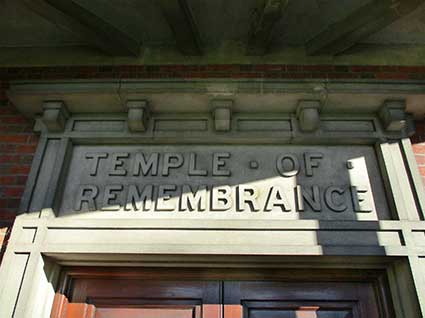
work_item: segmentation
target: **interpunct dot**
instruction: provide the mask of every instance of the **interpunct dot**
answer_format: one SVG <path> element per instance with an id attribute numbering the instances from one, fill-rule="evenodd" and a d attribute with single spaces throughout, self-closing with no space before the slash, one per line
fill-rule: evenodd
<path id="1" fill-rule="evenodd" d="M 250 168 L 253 169 L 257 169 L 259 168 L 259 164 L 258 162 L 254 160 L 255 161 L 250 161 Z"/>

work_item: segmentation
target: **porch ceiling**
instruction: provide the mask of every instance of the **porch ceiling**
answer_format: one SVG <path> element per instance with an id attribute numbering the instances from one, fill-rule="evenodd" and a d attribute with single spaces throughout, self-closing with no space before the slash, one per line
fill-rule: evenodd
<path id="1" fill-rule="evenodd" d="M 407 47 L 425 47 L 425 5 L 423 0 L 407 0 L 399 1 L 385 0 L 180 0 L 159 1 L 140 0 L 0 0 L 0 65 L 10 62 L 5 56 L 9 56 L 11 51 L 18 55 L 28 49 L 42 48 L 48 56 L 53 56 L 65 48 L 83 50 L 87 56 L 123 56 L 139 58 L 150 51 L 165 48 L 183 56 L 204 56 L 220 50 L 224 62 L 228 55 L 227 47 L 238 47 L 240 56 L 261 56 L 298 48 L 305 49 L 308 56 L 331 56 L 367 50 L 371 47 L 398 47 L 402 50 Z M 170 54 L 156 58 L 159 63 L 168 63 Z M 75 64 L 71 54 L 68 59 L 70 63 Z"/>

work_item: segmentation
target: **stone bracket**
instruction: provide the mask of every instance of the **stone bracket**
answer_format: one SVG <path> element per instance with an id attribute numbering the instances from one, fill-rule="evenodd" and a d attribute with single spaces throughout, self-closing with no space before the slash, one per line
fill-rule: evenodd
<path id="1" fill-rule="evenodd" d="M 400 131 L 407 127 L 408 116 L 405 111 L 406 107 L 406 103 L 405 100 L 388 100 L 384 102 L 384 103 L 378 114 L 381 121 L 384 129 L 391 132 L 395 132 Z"/>
<path id="2" fill-rule="evenodd" d="M 313 132 L 319 129 L 320 123 L 320 117 L 321 105 L 320 101 L 314 100 L 303 100 L 299 102 L 296 113 L 296 116 L 299 121 L 301 131 L 306 132 Z"/>
<path id="3" fill-rule="evenodd" d="M 43 110 L 42 121 L 47 128 L 49 132 L 63 132 L 65 128 L 66 122 L 70 116 L 70 115 L 64 102 L 62 101 L 47 101 L 43 103 Z"/>
<path id="4" fill-rule="evenodd" d="M 216 131 L 220 131 L 222 132 L 231 130 L 231 109 L 233 105 L 233 100 L 213 100 L 211 103 L 213 110 L 214 126 Z"/>
<path id="5" fill-rule="evenodd" d="M 146 131 L 148 124 L 150 113 L 148 101 L 144 100 L 131 100 L 127 101 L 128 113 L 128 127 L 130 131 L 135 132 L 142 132 Z"/>

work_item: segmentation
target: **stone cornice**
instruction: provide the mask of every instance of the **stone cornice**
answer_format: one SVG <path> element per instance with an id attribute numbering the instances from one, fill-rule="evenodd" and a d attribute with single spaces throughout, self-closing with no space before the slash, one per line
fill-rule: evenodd
<path id="1" fill-rule="evenodd" d="M 8 94 L 11 100 L 21 112 L 38 120 L 37 129 L 52 136 L 65 136 L 82 143 L 103 142 L 124 142 L 129 143 L 148 142 L 177 142 L 182 138 L 189 143 L 321 143 L 333 144 L 350 143 L 372 144 L 384 140 L 400 139 L 409 136 L 413 131 L 411 111 L 420 117 L 424 111 L 421 106 L 425 96 L 425 84 L 412 82 L 399 83 L 395 82 L 375 83 L 363 81 L 334 81 L 330 82 L 289 80 L 237 80 L 215 79 L 211 80 L 136 80 L 12 82 Z M 312 101 L 317 106 L 314 114 L 309 109 L 299 109 L 300 102 L 310 106 Z M 51 109 L 44 106 L 51 104 L 63 105 L 63 109 Z M 134 103 L 147 106 L 144 108 L 133 108 Z M 226 107 L 216 108 L 223 103 Z M 61 115 L 69 113 L 69 117 Z"/>
<path id="2" fill-rule="evenodd" d="M 295 113 L 299 100 L 320 100 L 322 104 L 321 114 L 336 115 L 351 115 L 376 114 L 387 99 L 406 100 L 406 111 L 418 118 L 424 117 L 425 83 L 416 81 L 391 81 L 379 82 L 367 80 L 310 80 L 230 79 L 175 79 L 157 80 L 101 80 L 11 81 L 8 93 L 9 98 L 21 112 L 27 116 L 32 117 L 42 113 L 42 106 L 44 101 L 60 100 L 65 102 L 70 112 L 74 114 L 86 113 L 119 113 L 126 112 L 126 100 L 148 100 L 154 113 L 202 113 L 209 112 L 209 102 L 215 98 L 231 98 L 234 102 L 233 113 L 279 113 L 284 114 Z"/>

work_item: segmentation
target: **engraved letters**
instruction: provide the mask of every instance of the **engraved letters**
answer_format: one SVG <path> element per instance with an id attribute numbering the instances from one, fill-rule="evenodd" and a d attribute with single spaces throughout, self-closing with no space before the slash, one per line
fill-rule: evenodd
<path id="1" fill-rule="evenodd" d="M 211 210 L 216 211 L 225 211 L 231 208 L 233 203 L 232 200 L 232 194 L 231 187 L 227 186 L 221 186 L 219 187 L 215 187 L 212 189 L 211 200 Z"/>
<path id="2" fill-rule="evenodd" d="M 375 210 L 370 184 L 362 179 L 360 183 L 349 183 L 355 170 L 344 162 L 339 165 L 333 164 L 332 168 L 339 169 L 337 174 L 346 173 L 346 183 L 339 184 L 325 178 L 317 179 L 329 159 L 323 153 L 315 151 L 274 153 L 260 158 L 247 154 L 237 156 L 230 152 L 214 152 L 204 153 L 196 151 L 188 152 L 139 151 L 135 152 L 88 152 L 84 154 L 85 178 L 93 181 L 80 185 L 76 189 L 74 207 L 75 211 L 122 211 L 148 213 L 156 212 L 161 213 L 219 213 L 228 212 L 237 215 L 244 213 L 265 213 L 269 215 L 279 213 L 321 213 L 325 211 L 336 214 L 347 213 L 369 213 Z M 357 160 L 357 168 L 367 172 L 366 163 Z M 250 169 L 255 160 L 257 169 Z"/>
<path id="3" fill-rule="evenodd" d="M 188 173 L 189 176 L 207 176 L 208 172 L 206 170 L 202 169 L 197 169 L 196 166 L 196 158 L 197 158 L 195 153 L 191 153 L 190 156 L 189 172 Z"/>
<path id="4" fill-rule="evenodd" d="M 299 173 L 300 165 L 297 157 L 293 155 L 289 154 L 285 154 L 280 156 L 279 156 L 276 162 L 276 167 L 281 176 L 286 177 L 291 177 L 295 176 Z"/>
<path id="5" fill-rule="evenodd" d="M 92 176 L 96 176 L 97 174 L 100 159 L 105 159 L 109 156 L 108 155 L 107 153 L 87 153 L 85 157 L 87 158 L 85 159 L 92 159 L 90 171 L 90 175 Z"/>
<path id="6" fill-rule="evenodd" d="M 175 169 L 181 167 L 183 164 L 183 156 L 180 154 L 175 154 L 167 153 L 164 155 L 164 159 L 162 176 L 169 176 L 170 169 Z"/>
<path id="7" fill-rule="evenodd" d="M 88 185 L 80 186 L 76 200 L 75 210 L 80 211 L 85 207 L 92 212 L 98 209 L 105 211 L 116 211 L 122 208 L 126 211 L 182 211 L 230 211 L 234 209 L 239 212 L 257 212 L 261 211 L 268 212 L 272 211 L 289 212 L 293 211 L 302 212 L 309 210 L 315 212 L 320 212 L 324 203 L 332 211 L 338 213 L 346 211 L 351 203 L 353 212 L 371 212 L 371 208 L 366 204 L 363 197 L 367 191 L 357 189 L 356 187 L 346 188 L 331 186 L 322 190 L 318 186 L 306 187 L 299 186 L 289 189 L 276 185 L 263 189 L 264 196 L 260 197 L 260 189 L 251 185 L 240 185 L 236 187 L 224 186 L 211 186 L 203 185 L 196 187 L 186 184 L 180 186 L 173 184 L 160 185 L 156 186 L 152 185 L 131 185 L 125 186 L 117 185 L 106 185 L 102 192 L 94 185 Z M 100 192 L 102 193 L 100 204 L 95 204 Z M 154 207 L 152 202 L 157 202 Z"/>
<path id="8" fill-rule="evenodd" d="M 182 185 L 182 191 L 180 203 L 180 211 L 205 211 L 207 208 L 207 186 L 199 186 L 196 192 L 194 194 L 190 185 Z"/>
<path id="9" fill-rule="evenodd" d="M 123 190 L 123 185 L 106 185 L 105 188 L 103 202 L 101 209 L 107 211 L 116 211 L 120 209 L 120 205 L 117 201 L 117 194 Z"/>
<path id="10" fill-rule="evenodd" d="M 272 186 L 270 189 L 264 209 L 266 211 L 272 211 L 274 207 L 276 207 L 280 208 L 282 212 L 290 212 L 291 208 L 286 196 L 285 191 L 278 186 Z"/>
<path id="11" fill-rule="evenodd" d="M 82 185 L 78 187 L 75 209 L 77 211 L 81 211 L 83 208 L 82 204 L 87 204 L 89 210 L 96 210 L 95 198 L 97 197 L 98 193 L 98 189 L 96 186 L 92 185 Z"/>
<path id="12" fill-rule="evenodd" d="M 138 211 L 142 210 L 146 211 L 151 209 L 153 198 L 153 185 L 146 185 L 141 192 L 136 185 L 129 185 L 128 190 L 127 198 L 125 206 L 125 211 L 132 211 L 130 210 Z"/>
<path id="13" fill-rule="evenodd" d="M 144 154 L 142 153 L 136 153 L 135 156 L 133 167 L 133 176 L 140 176 L 140 171 L 144 177 L 150 174 L 153 176 L 157 176 L 158 174 L 159 158 L 159 154 L 157 153 L 153 153 L 146 159 Z"/>
<path id="14" fill-rule="evenodd" d="M 125 161 L 121 160 L 129 157 L 129 153 L 113 153 L 112 156 L 111 166 L 109 174 L 111 176 L 124 176 L 128 173 L 127 172 L 123 167 Z"/>
<path id="15" fill-rule="evenodd" d="M 172 195 L 175 194 L 176 189 L 177 189 L 176 185 L 170 185 L 172 184 L 168 185 L 160 185 L 158 188 L 158 197 L 156 201 L 157 202 L 156 209 L 159 211 L 173 211 L 176 207 L 173 202 Z"/>
<path id="16" fill-rule="evenodd" d="M 215 153 L 213 156 L 213 171 L 212 175 L 215 176 L 228 176 L 232 175 L 230 171 L 225 169 L 226 163 L 225 159 L 231 158 L 230 157 L 230 153 Z"/>

